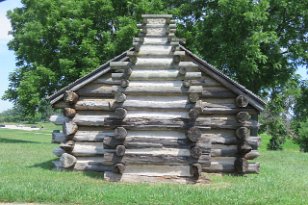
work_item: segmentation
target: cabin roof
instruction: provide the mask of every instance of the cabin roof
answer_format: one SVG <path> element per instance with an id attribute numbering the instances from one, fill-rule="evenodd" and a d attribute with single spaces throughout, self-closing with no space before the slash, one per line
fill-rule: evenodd
<path id="1" fill-rule="evenodd" d="M 216 80 L 226 86 L 226 87 L 239 95 L 244 95 L 248 100 L 251 105 L 259 111 L 263 111 L 266 104 L 261 98 L 245 87 L 234 80 L 230 78 L 212 65 L 200 58 L 195 55 L 190 51 L 182 45 L 180 45 L 180 49 L 185 52 L 187 56 L 188 56 L 196 63 L 197 63 L 202 71 L 208 74 Z M 80 78 L 63 88 L 48 97 L 48 101 L 49 99 L 52 106 L 63 98 L 65 91 L 69 90 L 76 91 L 85 85 L 93 81 L 106 73 L 110 71 L 110 62 L 121 61 L 126 61 L 129 59 L 126 52 L 133 51 L 133 47 L 100 66 L 96 69 L 85 76 Z"/>

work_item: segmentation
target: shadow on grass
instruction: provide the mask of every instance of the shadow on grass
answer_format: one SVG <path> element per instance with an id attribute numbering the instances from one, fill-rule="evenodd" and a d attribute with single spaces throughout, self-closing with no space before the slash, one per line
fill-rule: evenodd
<path id="1" fill-rule="evenodd" d="M 54 169 L 54 166 L 52 162 L 56 159 L 52 159 L 54 160 L 50 160 L 43 162 L 39 163 L 29 166 L 29 168 L 39 168 L 47 170 L 51 170 L 57 172 L 59 172 L 59 170 Z M 85 176 L 96 179 L 100 180 L 103 179 L 104 174 L 102 173 L 104 172 L 87 171 L 79 171 Z M 73 171 L 73 169 L 67 169 L 63 171 Z"/>
<path id="2" fill-rule="evenodd" d="M 0 143 L 24 143 L 39 144 L 43 144 L 40 142 L 33 141 L 23 140 L 14 139 L 6 138 L 0 138 Z"/>
<path id="3" fill-rule="evenodd" d="M 53 160 L 49 160 L 44 162 L 39 163 L 29 166 L 31 168 L 40 168 L 48 170 L 52 170 L 54 167 L 52 161 L 55 161 Z"/>

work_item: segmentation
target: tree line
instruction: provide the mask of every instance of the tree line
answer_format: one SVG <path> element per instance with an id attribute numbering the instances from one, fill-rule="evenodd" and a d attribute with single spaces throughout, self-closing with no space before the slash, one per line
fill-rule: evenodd
<path id="1" fill-rule="evenodd" d="M 295 74 L 297 67 L 303 66 L 307 67 L 308 54 L 307 43 L 308 2 L 304 0 L 174 0 L 167 1 L 159 0 L 81 0 L 77 1 L 69 0 L 64 1 L 56 0 L 22 0 L 23 7 L 7 12 L 11 22 L 13 39 L 8 43 L 9 49 L 14 51 L 17 58 L 16 69 L 9 75 L 10 85 L 2 98 L 13 102 L 23 116 L 33 116 L 37 113 L 43 113 L 49 110 L 46 97 L 62 87 L 86 74 L 114 56 L 124 51 L 132 46 L 132 37 L 139 33 L 136 24 L 141 21 L 141 14 L 150 13 L 165 13 L 172 14 L 177 22 L 177 36 L 186 39 L 186 47 L 216 67 L 266 100 L 268 105 L 261 118 L 261 130 L 270 132 L 272 138 L 269 149 L 281 149 L 286 136 L 302 136 L 308 141 L 307 131 L 308 123 L 307 119 L 308 83 Z"/>

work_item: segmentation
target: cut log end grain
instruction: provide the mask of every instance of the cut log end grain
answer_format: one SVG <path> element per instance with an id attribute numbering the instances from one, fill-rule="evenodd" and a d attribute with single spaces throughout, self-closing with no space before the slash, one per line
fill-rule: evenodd
<path id="1" fill-rule="evenodd" d="M 72 108 L 64 108 L 63 110 L 63 114 L 67 117 L 72 118 L 76 115 L 76 110 Z"/>
<path id="2" fill-rule="evenodd" d="M 64 152 L 65 154 L 65 150 L 59 147 L 58 147 L 53 150 L 53 154 L 58 157 L 62 157 L 61 156 Z"/>
<path id="3" fill-rule="evenodd" d="M 238 138 L 239 139 L 242 141 L 243 141 L 250 136 L 250 130 L 246 127 L 240 127 L 236 129 L 236 135 Z"/>
<path id="4" fill-rule="evenodd" d="M 127 111 L 123 108 L 116 108 L 115 110 L 115 114 L 118 119 L 124 119 L 126 117 L 127 113 Z"/>
<path id="5" fill-rule="evenodd" d="M 195 159 L 197 159 L 202 155 L 202 151 L 201 147 L 197 146 L 195 146 L 191 148 L 190 153 L 191 157 Z"/>
<path id="6" fill-rule="evenodd" d="M 239 95 L 236 99 L 235 101 L 237 106 L 242 108 L 247 107 L 248 103 L 248 99 L 244 96 L 243 95 Z"/>
<path id="7" fill-rule="evenodd" d="M 196 179 L 197 179 L 201 176 L 202 170 L 202 168 L 201 164 L 197 163 L 195 163 L 191 165 L 191 175 Z"/>
<path id="8" fill-rule="evenodd" d="M 117 92 L 116 94 L 115 92 L 115 98 L 116 102 L 119 102 L 120 103 L 125 101 L 126 99 L 126 95 L 125 94 L 121 92 Z"/>
<path id="9" fill-rule="evenodd" d="M 73 150 L 74 146 L 74 141 L 70 140 L 64 143 L 62 143 L 60 144 L 60 148 L 61 148 L 67 152 L 71 152 Z"/>
<path id="10" fill-rule="evenodd" d="M 114 134 L 114 138 L 118 140 L 124 140 L 126 138 L 127 134 L 127 130 L 125 128 L 121 127 L 117 127 L 116 129 L 115 127 Z"/>
<path id="11" fill-rule="evenodd" d="M 124 156 L 126 149 L 124 145 L 117 145 L 115 151 L 116 156 L 122 157 L 123 156 Z"/>
<path id="12" fill-rule="evenodd" d="M 251 116 L 248 112 L 240 111 L 242 112 L 238 112 L 236 116 L 237 121 L 242 123 L 246 121 L 250 120 Z"/>
<path id="13" fill-rule="evenodd" d="M 188 97 L 189 101 L 193 103 L 197 102 L 198 101 L 200 97 L 199 94 L 195 93 L 190 93 Z"/>
<path id="14" fill-rule="evenodd" d="M 64 123 L 63 127 L 63 131 L 66 136 L 72 135 L 76 133 L 78 131 L 78 127 L 76 123 L 72 122 L 66 122 L 68 123 Z"/>
<path id="15" fill-rule="evenodd" d="M 200 109 L 196 108 L 191 108 L 193 109 L 190 109 L 189 113 L 189 117 L 193 120 L 194 120 L 198 117 L 200 113 Z"/>
<path id="16" fill-rule="evenodd" d="M 67 103 L 71 104 L 75 104 L 78 100 L 79 97 L 78 94 L 77 94 L 73 91 L 71 90 L 69 90 L 65 92 L 64 95 L 64 101 Z"/>
<path id="17" fill-rule="evenodd" d="M 118 163 L 114 165 L 114 172 L 119 174 L 123 174 L 125 170 L 125 165 L 122 163 Z"/>
<path id="18" fill-rule="evenodd" d="M 63 168 L 69 168 L 73 167 L 76 164 L 77 160 L 75 156 L 74 158 L 74 156 L 67 153 L 63 153 L 61 157 L 60 156 L 60 161 Z"/>
<path id="19" fill-rule="evenodd" d="M 199 140 L 201 136 L 201 132 L 199 128 L 195 127 L 191 127 L 187 132 L 186 135 L 189 140 L 193 142 L 197 142 L 198 140 L 198 138 Z"/>
<path id="20" fill-rule="evenodd" d="M 121 82 L 121 84 L 120 84 L 122 88 L 125 88 L 129 86 L 129 81 L 124 79 L 122 79 Z"/>

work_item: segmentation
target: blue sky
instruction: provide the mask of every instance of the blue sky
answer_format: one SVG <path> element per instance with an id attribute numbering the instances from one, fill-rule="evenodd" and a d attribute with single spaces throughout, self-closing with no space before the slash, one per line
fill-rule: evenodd
<path id="1" fill-rule="evenodd" d="M 12 37 L 7 33 L 11 30 L 11 29 L 9 20 L 6 18 L 6 14 L 8 10 L 11 10 L 17 7 L 21 7 L 21 5 L 20 0 L 7 0 L 5 1 L 0 3 L 0 96 L 2 96 L 9 85 L 8 77 L 10 72 L 13 72 L 15 68 L 15 57 L 13 52 L 8 50 L 7 45 L 7 44 Z M 12 103 L 0 99 L 0 112 L 1 112 L 8 109 L 12 107 Z M 297 72 L 298 73 L 304 78 L 308 78 L 305 68 L 301 67 Z"/>

